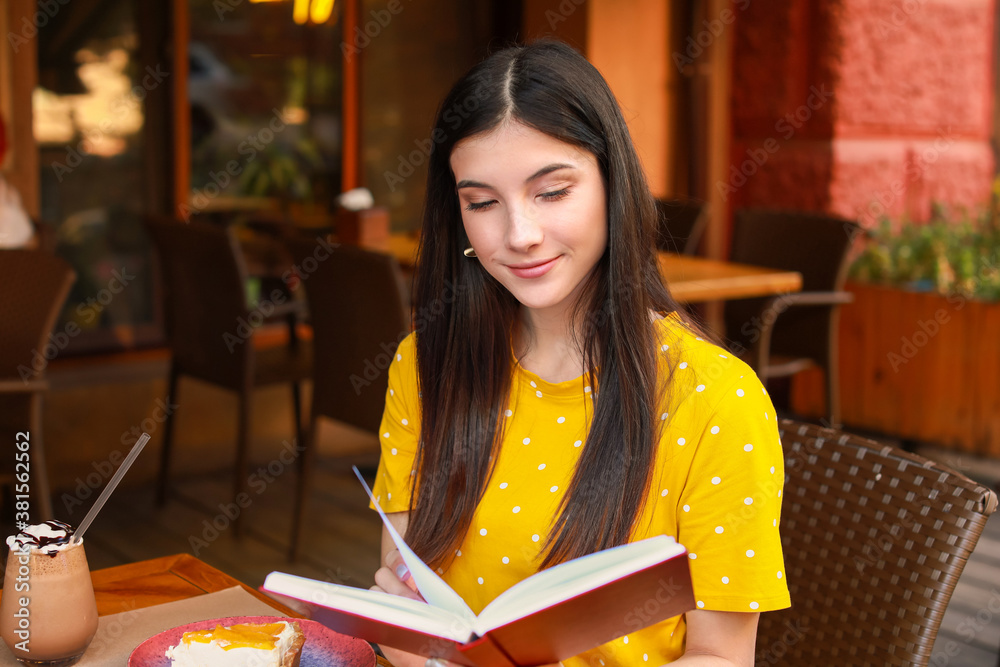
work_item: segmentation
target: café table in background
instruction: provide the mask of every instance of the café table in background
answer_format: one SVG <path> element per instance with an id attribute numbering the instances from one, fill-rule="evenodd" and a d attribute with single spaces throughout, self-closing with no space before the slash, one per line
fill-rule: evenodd
<path id="1" fill-rule="evenodd" d="M 682 303 L 690 303 L 761 296 L 800 291 L 802 287 L 802 277 L 800 273 L 664 252 L 658 252 L 658 258 L 660 271 L 675 299 Z M 418 239 L 412 235 L 392 234 L 383 240 L 366 244 L 367 248 L 392 254 L 404 268 L 413 268 L 416 262 Z"/>

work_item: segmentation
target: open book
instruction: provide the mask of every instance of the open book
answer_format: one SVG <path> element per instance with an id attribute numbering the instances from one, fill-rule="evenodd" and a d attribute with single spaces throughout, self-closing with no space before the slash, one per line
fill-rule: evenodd
<path id="1" fill-rule="evenodd" d="M 319 581 L 278 572 L 270 573 L 262 587 L 265 591 L 302 600 L 313 607 L 313 618 L 336 631 L 421 655 L 440 658 L 475 667 L 500 667 L 547 664 L 565 659 L 695 607 L 686 550 L 669 537 L 658 536 L 587 555 L 538 572 L 508 589 L 475 615 L 460 596 L 407 546 L 373 497 L 371 497 L 426 603 L 380 592 Z M 362 478 L 367 494 L 373 496 Z"/>

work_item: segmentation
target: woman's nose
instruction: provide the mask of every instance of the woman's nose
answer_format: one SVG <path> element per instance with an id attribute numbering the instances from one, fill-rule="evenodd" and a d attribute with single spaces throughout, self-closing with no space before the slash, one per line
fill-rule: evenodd
<path id="1" fill-rule="evenodd" d="M 520 252 L 526 251 L 540 243 L 544 236 L 542 226 L 532 210 L 528 207 L 511 208 L 509 212 L 506 243 L 510 249 Z"/>

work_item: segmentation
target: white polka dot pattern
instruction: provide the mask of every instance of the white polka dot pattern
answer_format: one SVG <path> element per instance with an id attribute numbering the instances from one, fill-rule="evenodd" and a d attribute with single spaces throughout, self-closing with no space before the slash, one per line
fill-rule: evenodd
<path id="1" fill-rule="evenodd" d="M 655 468 L 636 538 L 662 533 L 676 537 L 686 547 L 700 610 L 764 611 L 788 604 L 778 530 L 783 460 L 769 396 L 746 364 L 705 341 L 696 341 L 669 318 L 661 326 L 656 357 L 664 372 L 674 378 L 653 413 L 660 437 Z M 554 384 L 518 366 L 503 415 L 504 440 L 493 461 L 492 476 L 467 534 L 439 574 L 463 596 L 476 614 L 500 592 L 538 570 L 552 523 L 583 448 L 599 389 L 588 376 Z M 389 387 L 380 438 L 383 453 L 374 487 L 387 511 L 408 511 L 421 416 L 416 379 L 414 340 L 411 335 L 400 344 L 399 359 L 389 367 Z M 683 651 L 684 632 L 675 619 L 641 630 L 564 663 L 568 666 L 663 664 L 675 661 Z"/>

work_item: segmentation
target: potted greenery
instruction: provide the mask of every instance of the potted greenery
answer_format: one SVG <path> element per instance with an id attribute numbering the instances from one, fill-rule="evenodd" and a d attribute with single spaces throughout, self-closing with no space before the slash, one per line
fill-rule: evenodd
<path id="1" fill-rule="evenodd" d="M 856 281 L 948 295 L 959 295 L 965 298 L 987 301 L 1000 301 L 1000 226 L 995 215 L 982 215 L 976 218 L 965 217 L 953 222 L 942 207 L 936 207 L 930 222 L 920 224 L 904 223 L 896 230 L 889 220 L 883 219 L 875 229 L 869 231 L 861 253 L 851 267 L 851 278 Z"/>
<path id="2" fill-rule="evenodd" d="M 936 207 L 929 222 L 919 223 L 882 221 L 867 233 L 852 269 L 847 287 L 855 296 L 855 302 L 841 310 L 840 360 L 842 412 L 845 425 L 874 430 L 904 438 L 933 442 L 952 448 L 1000 457 L 1000 227 L 995 209 L 977 216 L 953 216 L 944 208 Z M 816 402 L 808 382 L 796 391 L 796 408 L 807 411 Z"/>

